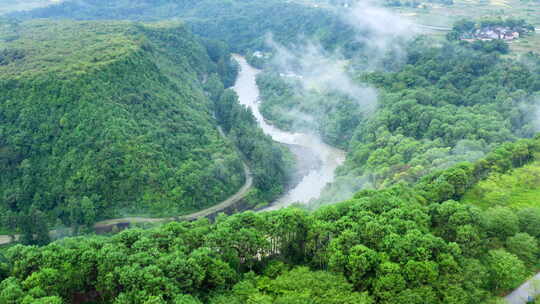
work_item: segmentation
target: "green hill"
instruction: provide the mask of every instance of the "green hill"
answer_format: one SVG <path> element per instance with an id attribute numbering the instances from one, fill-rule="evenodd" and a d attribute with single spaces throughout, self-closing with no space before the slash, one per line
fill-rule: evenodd
<path id="1" fill-rule="evenodd" d="M 4 23 L 0 27 L 0 159 L 0 213 L 23 213 L 36 209 L 45 212 L 52 222 L 58 218 L 67 225 L 76 221 L 90 223 L 99 218 L 129 214 L 173 214 L 197 210 L 216 203 L 237 191 L 245 180 L 240 159 L 233 146 L 219 134 L 213 114 L 213 102 L 204 94 L 202 81 L 217 70 L 217 65 L 210 59 L 205 48 L 181 25 L 145 25 L 122 22 L 64 22 L 33 21 L 25 23 Z"/>
<path id="2" fill-rule="evenodd" d="M 224 41 L 236 52 L 264 48 L 268 33 L 272 33 L 275 40 L 284 43 L 294 43 L 301 37 L 318 37 L 325 47 L 336 47 L 336 42 L 344 43 L 353 35 L 351 28 L 332 11 L 291 1 L 275 0 L 254 0 L 250 1 L 236 0 L 225 1 L 207 0 L 141 0 L 137 1 L 121 0 L 82 0 L 80 1 L 68 1 L 42 8 L 12 14 L 11 16 L 20 19 L 46 18 L 61 19 L 67 18 L 81 20 L 121 20 L 154 21 L 176 18 L 183 20 L 193 33 L 207 38 Z M 344 48 L 348 50 L 355 47 L 355 43 L 351 42 Z"/>

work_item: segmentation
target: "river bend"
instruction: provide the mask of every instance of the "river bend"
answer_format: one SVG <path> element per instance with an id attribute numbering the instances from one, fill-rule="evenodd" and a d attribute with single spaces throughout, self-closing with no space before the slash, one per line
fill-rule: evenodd
<path id="1" fill-rule="evenodd" d="M 345 161 L 345 152 L 324 143 L 318 135 L 306 133 L 295 133 L 284 131 L 266 122 L 259 110 L 260 95 L 256 82 L 257 75 L 261 71 L 248 64 L 244 57 L 238 55 L 234 55 L 234 59 L 239 63 L 241 69 L 239 75 L 233 88 L 239 96 L 240 103 L 250 108 L 264 133 L 272 137 L 273 140 L 287 145 L 293 145 L 300 146 L 305 149 L 291 149 L 298 160 L 304 156 L 302 152 L 307 150 L 319 160 L 319 165 L 309 170 L 295 186 L 290 189 L 268 207 L 264 210 L 273 210 L 282 208 L 297 202 L 306 204 L 311 200 L 319 197 L 323 188 L 329 183 L 333 181 L 335 169 Z"/>

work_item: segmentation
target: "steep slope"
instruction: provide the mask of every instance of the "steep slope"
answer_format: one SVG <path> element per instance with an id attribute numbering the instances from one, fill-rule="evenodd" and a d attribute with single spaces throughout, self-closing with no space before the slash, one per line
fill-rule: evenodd
<path id="1" fill-rule="evenodd" d="M 242 164 L 234 148 L 219 134 L 213 114 L 213 104 L 203 91 L 201 82 L 217 69 L 206 53 L 206 49 L 193 38 L 182 25 L 137 25 L 130 23 L 58 22 L 37 21 L 19 24 L 4 24 L 0 36 L 0 169 L 0 212 L 28 213 L 32 210 L 42 210 L 53 223 L 58 217 L 65 224 L 88 224 L 99 218 L 133 213 L 158 215 L 194 211 L 218 202 L 235 193 L 244 181 Z"/>

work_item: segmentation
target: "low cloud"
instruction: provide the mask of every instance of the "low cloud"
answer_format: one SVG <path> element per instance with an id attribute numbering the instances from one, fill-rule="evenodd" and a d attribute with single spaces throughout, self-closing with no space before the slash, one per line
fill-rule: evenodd
<path id="1" fill-rule="evenodd" d="M 419 30 L 415 24 L 410 20 L 398 15 L 387 9 L 379 6 L 370 1 L 358 3 L 358 4 L 346 12 L 342 13 L 342 19 L 356 30 L 357 34 L 355 38 L 364 48 L 364 54 L 368 62 L 366 68 L 373 69 L 379 66 L 384 59 L 402 63 L 406 56 L 406 52 L 404 48 L 404 43 L 419 34 Z"/>
<path id="2" fill-rule="evenodd" d="M 283 76 L 293 78 L 301 85 L 301 89 L 325 92 L 337 92 L 345 95 L 357 102 L 361 110 L 365 113 L 370 113 L 376 108 L 377 100 L 377 94 L 376 90 L 352 79 L 348 69 L 350 65 L 350 58 L 345 58 L 338 49 L 331 52 L 324 49 L 318 41 L 302 39 L 297 44 L 287 47 L 275 42 L 270 35 L 267 39 L 267 44 L 274 52 L 272 64 Z M 403 61 L 406 56 L 404 43 L 415 36 L 418 32 L 412 22 L 370 2 L 358 4 L 355 7 L 338 12 L 342 21 L 354 28 L 356 35 L 352 39 L 358 42 L 362 47 L 362 56 L 368 64 L 362 68 L 373 69 L 380 65 L 383 60 L 389 60 L 395 62 Z"/>
<path id="3" fill-rule="evenodd" d="M 397 15 L 385 8 L 376 5 L 370 2 L 364 2 L 357 5 L 343 14 L 344 20 L 358 31 L 360 35 L 356 38 L 364 42 L 372 48 L 380 50 L 391 49 L 396 39 L 411 38 L 418 33 L 415 25 L 409 20 Z"/>
<path id="4" fill-rule="evenodd" d="M 536 106 L 535 106 L 533 123 L 535 132 L 540 132 L 540 98 L 538 98 L 538 100 L 536 102 Z"/>
<path id="5" fill-rule="evenodd" d="M 352 8 L 338 12 L 342 20 L 354 29 L 355 35 L 351 39 L 362 47 L 359 54 L 354 55 L 360 58 L 361 64 L 356 64 L 357 58 L 346 57 L 339 50 L 329 51 L 322 47 L 318 41 L 302 39 L 294 45 L 282 45 L 274 41 L 270 35 L 267 40 L 267 46 L 273 50 L 272 67 L 284 77 L 292 79 L 291 83 L 297 83 L 299 90 L 327 93 L 338 93 L 346 96 L 355 102 L 365 117 L 369 117 L 377 108 L 378 96 L 377 90 L 353 78 L 350 69 L 354 64 L 355 74 L 381 68 L 385 61 L 390 61 L 393 65 L 397 66 L 406 59 L 405 43 L 418 33 L 413 24 L 407 20 L 371 3 L 363 3 Z M 370 181 L 369 172 L 365 172 L 362 177 L 351 173 L 336 177 L 332 184 L 326 187 L 320 198 L 311 202 L 310 207 L 315 208 L 322 205 L 350 198 L 357 190 L 374 187 Z M 306 115 L 298 110 L 298 120 L 306 120 Z M 340 102 L 329 99 L 325 102 L 331 103 Z M 287 111 L 289 117 L 295 111 Z"/>
<path id="6" fill-rule="evenodd" d="M 347 61 L 339 54 L 326 52 L 318 43 L 311 41 L 304 42 L 303 44 L 296 45 L 292 48 L 287 48 L 277 43 L 271 37 L 267 40 L 267 44 L 274 50 L 273 65 L 277 70 L 281 72 L 282 76 L 292 78 L 301 85 L 301 89 L 306 90 L 312 90 L 322 92 L 336 92 L 347 96 L 357 102 L 359 107 L 366 113 L 374 110 L 377 102 L 377 94 L 376 90 L 370 87 L 356 83 L 347 72 Z"/>

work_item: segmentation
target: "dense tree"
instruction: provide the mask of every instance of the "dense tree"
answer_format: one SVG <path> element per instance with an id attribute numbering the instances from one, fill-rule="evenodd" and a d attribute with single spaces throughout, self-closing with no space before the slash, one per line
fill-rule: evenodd
<path id="1" fill-rule="evenodd" d="M 494 289 L 499 290 L 504 290 L 515 287 L 525 278 L 525 267 L 522 261 L 516 256 L 507 252 L 503 249 L 498 249 L 489 251 L 487 259 L 488 265 L 488 270 L 490 274 L 491 282 Z"/>
<path id="2" fill-rule="evenodd" d="M 18 56 L 17 62 L 0 66 L 0 117 L 4 123 L 0 129 L 0 170 L 0 211 L 3 215 L 3 227 L 21 232 L 25 243 L 45 243 L 47 225 L 62 224 L 76 229 L 90 226 L 97 220 L 122 214 L 166 215 L 187 213 L 215 204 L 235 193 L 246 180 L 241 160 L 246 157 L 255 175 L 257 200 L 270 200 L 281 192 L 286 179 L 283 151 L 262 134 L 249 111 L 240 106 L 234 93 L 222 89 L 235 81 L 237 70 L 225 45 L 205 39 L 204 45 L 181 25 L 167 24 L 159 26 L 109 22 L 92 23 L 37 21 L 17 24 L 18 38 L 1 42 L 1 48 L 26 50 L 28 39 L 39 39 L 44 42 L 26 56 Z M 231 136 L 227 139 L 218 131 L 219 121 Z M 7 35 L 1 30 L 0 37 Z"/>
<path id="3" fill-rule="evenodd" d="M 484 223 L 486 231 L 490 236 L 499 238 L 503 241 L 509 237 L 515 235 L 519 230 L 519 220 L 517 216 L 514 212 L 507 208 L 503 207 L 495 207 L 486 211 L 484 218 Z"/>
<path id="4" fill-rule="evenodd" d="M 425 38 L 418 38 L 408 45 L 406 62 L 395 72 L 380 71 L 368 73 L 359 72 L 357 77 L 377 87 L 380 91 L 377 110 L 370 116 L 364 117 L 357 115 L 358 120 L 347 127 L 355 129 L 350 139 L 339 145 L 349 148 L 346 164 L 337 171 L 336 183 L 323 193 L 319 203 L 323 204 L 342 197 L 340 181 L 346 181 L 347 187 L 356 190 L 365 187 L 381 188 L 400 182 L 411 183 L 436 170 L 446 168 L 460 162 L 479 159 L 497 145 L 523 137 L 534 136 L 534 116 L 526 112 L 534 112 L 534 101 L 540 89 L 539 63 L 538 56 L 529 55 L 530 59 L 522 62 L 505 59 L 484 49 L 474 50 L 454 42 L 447 42 L 436 48 Z M 263 106 L 301 109 L 308 108 L 310 103 L 297 98 L 291 98 L 285 93 L 281 99 L 282 87 L 265 84 L 262 88 Z M 437 180 L 439 193 L 433 193 L 444 200 L 455 199 L 463 187 L 451 189 L 445 180 L 451 176 Z M 463 184 L 467 184 L 457 169 L 455 178 L 462 180 Z M 527 161 L 517 155 L 517 159 L 505 161 Z M 348 109 L 345 113 L 355 113 Z"/>
<path id="5" fill-rule="evenodd" d="M 537 262 L 539 252 L 538 243 L 536 239 L 526 233 L 519 233 L 507 239 L 506 243 L 506 247 L 509 252 L 517 256 L 524 262 L 528 265 L 535 265 Z"/>
<path id="6" fill-rule="evenodd" d="M 535 262 L 538 253 L 537 238 L 522 231 L 521 221 L 533 223 L 534 219 L 502 206 L 483 210 L 457 201 L 440 201 L 432 184 L 440 176 L 447 176 L 447 185 L 435 184 L 442 187 L 463 188 L 458 193 L 465 193 L 492 171 L 497 172 L 507 160 L 518 159 L 523 147 L 532 155 L 537 155 L 540 147 L 538 138 L 501 147 L 484 159 L 468 166 L 468 171 L 461 165 L 433 174 L 412 186 L 398 185 L 382 190 L 367 190 L 357 193 L 353 199 L 312 212 L 293 208 L 263 213 L 246 212 L 229 216 L 221 215 L 212 223 L 205 219 L 192 222 L 169 223 L 152 229 L 129 229 L 109 237 L 84 237 L 60 240 L 43 247 L 17 245 L 7 251 L 0 286 L 0 301 L 7 303 L 62 303 L 81 298 L 109 303 L 357 303 L 490 303 L 492 297 L 518 285 L 528 274 L 528 266 Z M 451 178 L 460 169 L 467 184 L 460 178 Z"/>
<path id="7" fill-rule="evenodd" d="M 358 188 L 361 179 L 380 189 L 359 191 L 350 200 L 310 212 L 296 208 L 260 213 L 248 212 L 191 222 L 175 222 L 148 229 L 129 229 L 114 235 L 66 238 L 41 247 L 17 245 L 6 250 L 5 259 L 0 260 L 0 303 L 238 303 L 486 303 L 525 280 L 538 254 L 539 210 L 518 211 L 503 206 L 474 207 L 461 200 L 469 191 L 495 174 L 506 175 L 536 160 L 540 152 L 540 137 L 503 145 L 480 161 L 468 164 L 501 143 L 532 135 L 529 101 L 539 89 L 538 59 L 532 54 L 529 65 L 505 59 L 492 51 L 502 45 L 464 46 L 451 42 L 435 46 L 422 38 L 411 43 L 404 64 L 383 65 L 392 69 L 354 75 L 381 90 L 379 109 L 367 118 L 349 98 L 332 92 L 294 92 L 274 74 L 263 75 L 259 80 L 265 102 L 294 107 L 302 104 L 322 118 L 324 139 L 349 150 L 347 164 L 338 172 Z M 6 227 L 20 227 L 25 243 L 42 245 L 48 241 L 46 223 L 56 216 L 73 228 L 133 207 L 165 212 L 194 210 L 226 196 L 242 183 L 240 158 L 235 154 L 235 147 L 250 166 L 255 178 L 255 202 L 268 201 L 283 190 L 287 155 L 257 128 L 252 112 L 240 105 L 230 86 L 236 74 L 227 45 L 211 39 L 198 41 L 180 26 L 80 23 L 69 24 L 80 31 L 70 36 L 97 48 L 92 53 L 67 39 L 49 44 L 1 66 L 0 118 L 10 126 L 0 126 L 1 210 Z M 228 42 L 232 49 L 244 51 L 262 46 L 261 31 L 274 30 L 278 41 L 291 42 L 299 32 L 320 37 L 327 48 L 343 46 L 354 65 L 361 50 L 341 39 L 352 33 L 330 14 L 298 4 L 269 1 L 229 1 L 217 4 L 212 1 L 95 1 L 83 7 L 79 2 L 68 2 L 18 16 L 67 16 L 92 19 L 127 17 L 146 20 L 188 12 L 187 25 L 197 32 Z M 18 37 L 2 36 L 12 51 L 23 48 L 27 39 L 65 30 L 58 22 L 16 24 Z M 60 59 L 58 47 L 75 53 Z M 44 72 L 34 67 L 51 60 Z M 225 137 L 221 136 L 215 120 L 221 124 Z"/>
<path id="8" fill-rule="evenodd" d="M 519 220 L 521 230 L 536 238 L 540 237 L 540 208 L 524 208 L 517 213 Z"/>
<path id="9" fill-rule="evenodd" d="M 215 40 L 209 45 L 212 55 L 217 53 L 213 50 L 220 47 L 216 41 L 226 42 L 233 52 L 241 52 L 266 48 L 265 41 L 267 34 L 271 32 L 275 40 L 287 44 L 294 43 L 299 36 L 319 38 L 325 47 L 334 48 L 341 46 L 346 50 L 354 49 L 357 42 L 349 40 L 354 31 L 352 27 L 342 20 L 337 13 L 319 7 L 307 6 L 301 3 L 289 2 L 278 0 L 234 1 L 220 2 L 209 0 L 158 0 L 144 0 L 135 2 L 124 0 L 94 0 L 86 3 L 74 2 L 65 2 L 34 10 L 13 13 L 11 16 L 21 19 L 47 18 L 89 20 L 124 20 L 151 21 L 175 18 L 181 18 L 194 33 L 208 39 Z M 231 82 L 223 82 L 228 86 Z"/>

